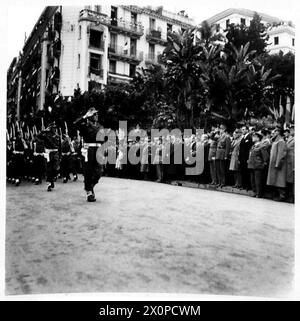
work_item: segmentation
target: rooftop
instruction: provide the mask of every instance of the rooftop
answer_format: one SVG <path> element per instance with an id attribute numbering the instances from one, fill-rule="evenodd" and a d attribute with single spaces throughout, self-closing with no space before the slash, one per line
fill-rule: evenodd
<path id="1" fill-rule="evenodd" d="M 271 24 L 275 23 L 279 23 L 283 21 L 283 20 L 276 17 L 271 16 L 267 14 L 262 13 L 255 11 L 247 9 L 239 8 L 229 8 L 215 15 L 208 19 L 207 20 L 208 23 L 212 24 L 224 18 L 233 14 L 238 14 L 250 17 L 253 17 L 255 13 L 256 12 L 261 16 L 262 20 L 266 22 Z"/>

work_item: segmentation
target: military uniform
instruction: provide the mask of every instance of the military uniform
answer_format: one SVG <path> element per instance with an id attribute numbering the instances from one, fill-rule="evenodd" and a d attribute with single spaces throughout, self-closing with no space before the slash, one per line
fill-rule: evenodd
<path id="1" fill-rule="evenodd" d="M 231 145 L 231 141 L 229 136 L 225 133 L 219 137 L 217 141 L 216 158 L 216 170 L 217 182 L 221 187 L 225 185 L 226 172 L 226 168 L 227 162 L 229 156 Z"/>
<path id="2" fill-rule="evenodd" d="M 60 137 L 54 132 L 49 131 L 51 130 L 45 130 L 40 133 L 38 137 L 39 137 L 43 140 L 45 148 L 46 168 L 46 180 L 49 184 L 47 188 L 48 191 L 51 191 L 54 186 L 54 182 L 59 171 L 60 167 L 60 161 L 59 157 L 60 147 Z"/>
<path id="3" fill-rule="evenodd" d="M 25 151 L 27 147 L 25 140 L 19 135 L 15 140 L 13 143 L 13 170 L 15 181 L 16 186 L 18 186 L 19 185 L 24 174 L 25 160 Z"/>
<path id="4" fill-rule="evenodd" d="M 42 140 L 37 137 L 36 137 L 33 142 L 33 159 L 35 183 L 37 185 L 41 183 L 45 173 L 45 156 L 44 158 L 45 149 L 43 140 Z"/>
<path id="5" fill-rule="evenodd" d="M 71 161 L 71 143 L 69 139 L 70 138 L 66 136 L 62 142 L 61 147 L 61 174 L 63 178 L 63 182 L 66 183 L 70 179 Z"/>
<path id="6" fill-rule="evenodd" d="M 78 128 L 82 137 L 84 142 L 82 150 L 82 153 L 84 157 L 83 165 L 84 183 L 84 188 L 87 193 L 87 201 L 95 201 L 94 187 L 98 182 L 102 175 L 103 169 L 103 165 L 99 164 L 97 160 L 97 151 L 103 142 L 97 142 L 97 134 L 100 129 L 100 125 L 85 121 L 87 120 L 83 117 L 74 122 L 74 123 Z"/>

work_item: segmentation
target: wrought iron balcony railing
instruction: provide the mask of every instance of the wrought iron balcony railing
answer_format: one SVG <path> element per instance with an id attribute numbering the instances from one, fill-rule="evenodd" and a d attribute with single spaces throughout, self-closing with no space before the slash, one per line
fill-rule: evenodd
<path id="1" fill-rule="evenodd" d="M 167 44 L 167 33 L 157 29 L 147 29 L 146 36 L 147 41 L 157 43 L 164 45 Z"/>
<path id="2" fill-rule="evenodd" d="M 100 77 L 101 78 L 103 78 L 103 69 L 100 69 L 94 68 L 90 66 L 89 69 L 89 73 L 90 75 L 93 74 Z"/>
<path id="3" fill-rule="evenodd" d="M 110 57 L 113 57 L 120 58 L 120 60 L 124 60 L 126 61 L 133 60 L 138 62 L 143 60 L 143 52 L 139 51 L 135 50 L 137 49 L 128 48 L 120 46 L 114 46 L 110 45 L 109 47 L 109 51 L 108 52 Z"/>
<path id="4" fill-rule="evenodd" d="M 112 30 L 122 33 L 135 36 L 138 37 L 142 36 L 144 32 L 144 28 L 140 22 L 136 22 L 138 23 L 126 21 L 120 18 L 118 19 L 113 19 L 102 13 L 101 13 L 87 9 L 84 9 L 80 11 L 79 17 L 79 21 L 85 20 L 94 22 L 106 25 Z"/>

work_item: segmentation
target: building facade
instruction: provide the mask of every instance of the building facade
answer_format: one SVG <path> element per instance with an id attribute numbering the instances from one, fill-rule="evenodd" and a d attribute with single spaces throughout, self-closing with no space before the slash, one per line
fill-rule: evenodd
<path id="1" fill-rule="evenodd" d="M 77 7 L 73 6 L 54 6 L 45 8 L 24 46 L 23 51 L 15 67 L 18 72 L 18 83 L 22 84 L 15 100 L 18 104 L 16 115 L 20 117 L 20 110 L 28 112 L 34 112 L 47 106 L 47 97 L 59 94 L 66 96 L 72 96 L 75 88 L 79 88 L 83 91 L 94 89 L 102 89 L 107 83 L 129 82 L 135 75 L 137 66 L 146 67 L 150 64 L 158 64 L 162 53 L 167 44 L 167 31 L 173 31 L 184 30 L 195 25 L 194 21 L 182 13 L 177 14 L 164 10 L 162 6 L 157 8 L 119 5 L 121 6 L 102 6 L 98 5 Z M 15 83 L 10 80 L 8 81 L 15 89 Z M 11 72 L 7 75 L 11 78 Z"/>
<path id="2" fill-rule="evenodd" d="M 281 50 L 284 54 L 288 52 L 295 52 L 295 29 L 294 25 L 290 22 L 283 21 L 278 18 L 262 13 L 258 13 L 261 18 L 261 22 L 267 26 L 267 32 L 269 36 L 268 45 L 267 49 L 270 54 L 275 54 L 280 52 Z M 254 11 L 245 9 L 230 8 L 215 15 L 207 20 L 208 23 L 216 26 L 216 29 L 225 30 L 229 24 L 233 24 L 249 26 L 252 19 L 255 13 Z"/>
<path id="3" fill-rule="evenodd" d="M 146 68 L 151 64 L 159 64 L 161 55 L 167 44 L 167 32 L 183 30 L 195 26 L 195 22 L 182 12 L 174 13 L 165 10 L 161 7 L 142 7 L 126 5 L 110 6 L 49 6 L 45 8 L 24 45 L 23 50 L 19 57 L 13 60 L 7 74 L 8 87 L 7 92 L 8 111 L 20 118 L 24 114 L 33 114 L 37 111 L 51 105 L 51 98 L 58 94 L 65 96 L 72 96 L 75 88 L 79 88 L 83 91 L 92 90 L 100 90 L 108 84 L 112 84 L 120 82 L 129 82 L 134 76 L 138 66 Z M 258 13 L 262 18 L 262 22 L 268 25 L 269 43 L 270 53 L 294 51 L 295 41 L 295 34 L 293 25 L 274 17 Z M 243 9 L 228 9 L 208 19 L 208 23 L 224 30 L 231 23 L 249 25 L 255 12 Z"/>

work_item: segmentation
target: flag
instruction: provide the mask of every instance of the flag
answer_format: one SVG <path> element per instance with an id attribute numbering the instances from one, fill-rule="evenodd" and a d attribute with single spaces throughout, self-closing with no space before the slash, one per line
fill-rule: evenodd
<path id="1" fill-rule="evenodd" d="M 195 29 L 193 36 L 193 46 L 196 46 L 196 31 Z"/>
<path id="2" fill-rule="evenodd" d="M 282 98 L 280 95 L 279 106 L 279 117 L 282 117 L 284 113 L 284 110 L 282 104 Z"/>
<path id="3" fill-rule="evenodd" d="M 291 117 L 291 101 L 289 96 L 287 96 L 286 105 L 285 121 L 288 125 L 290 123 Z"/>

